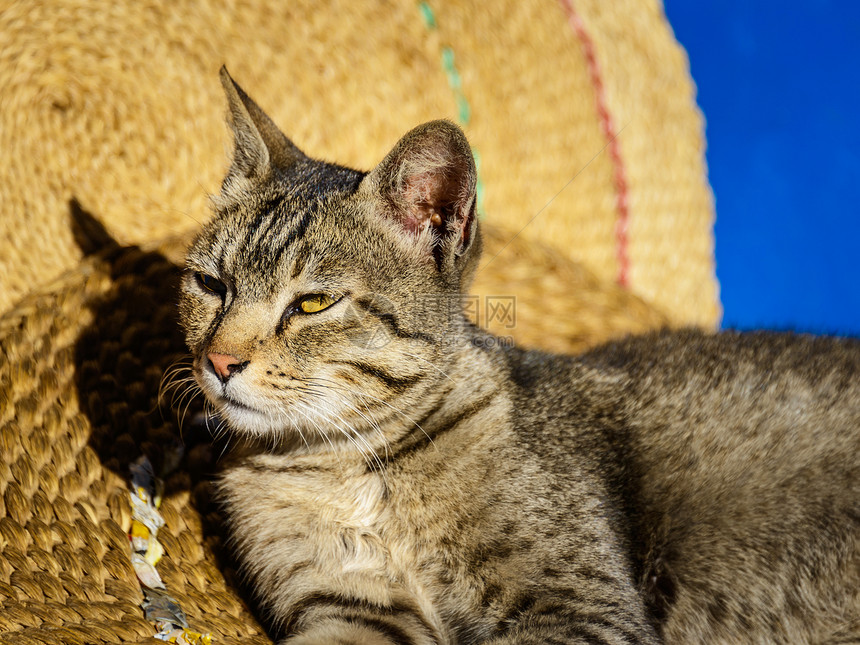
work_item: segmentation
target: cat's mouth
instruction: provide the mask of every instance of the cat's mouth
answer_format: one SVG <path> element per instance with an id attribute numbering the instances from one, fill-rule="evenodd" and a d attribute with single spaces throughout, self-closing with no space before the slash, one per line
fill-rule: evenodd
<path id="1" fill-rule="evenodd" d="M 216 415 L 225 421 L 232 430 L 256 433 L 268 431 L 270 424 L 270 420 L 267 414 L 259 409 L 241 401 L 226 393 L 210 393 L 206 395 L 214 406 Z"/>
<path id="2" fill-rule="evenodd" d="M 217 409 L 221 412 L 239 411 L 258 414 L 262 414 L 261 410 L 246 403 L 241 400 L 229 391 L 225 384 L 220 384 L 216 386 L 209 382 L 204 378 L 202 383 L 204 394 Z"/>
<path id="3" fill-rule="evenodd" d="M 236 399 L 225 393 L 223 393 L 218 395 L 218 404 L 222 407 L 231 407 L 251 412 L 260 413 L 260 411 Z"/>

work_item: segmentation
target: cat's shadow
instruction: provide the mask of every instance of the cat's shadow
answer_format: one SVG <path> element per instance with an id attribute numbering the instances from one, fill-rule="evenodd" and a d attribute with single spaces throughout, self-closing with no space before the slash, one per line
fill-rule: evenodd
<path id="1" fill-rule="evenodd" d="M 162 378 L 167 370 L 185 362 L 185 350 L 175 310 L 180 269 L 161 253 L 118 244 L 97 219 L 72 200 L 70 210 L 73 235 L 96 279 L 109 278 L 109 287 L 91 303 L 93 321 L 81 332 L 75 347 L 76 383 L 81 407 L 91 424 L 90 446 L 97 452 L 103 466 L 128 480 L 130 464 L 142 456 L 149 458 L 158 473 L 182 447 L 190 453 L 209 440 L 187 423 L 179 423 L 171 402 L 170 392 L 163 389 Z M 170 477 L 173 494 L 194 487 L 188 478 Z M 200 407 L 199 397 L 186 400 L 189 417 Z"/>
<path id="2" fill-rule="evenodd" d="M 189 360 L 178 322 L 177 304 L 180 268 L 162 253 L 119 244 L 94 216 L 73 199 L 69 205 L 73 236 L 85 257 L 84 262 L 92 268 L 92 280 L 109 280 L 107 290 L 92 302 L 93 322 L 83 329 L 75 345 L 76 385 L 80 406 L 92 426 L 89 442 L 103 466 L 128 482 L 130 464 L 145 455 L 158 474 L 181 453 L 181 460 L 165 478 L 164 498 L 190 493 L 190 504 L 201 516 L 203 539 L 216 560 L 215 565 L 225 576 L 228 585 L 248 597 L 234 573 L 233 559 L 224 545 L 221 519 L 211 494 L 210 482 L 223 446 L 218 445 L 204 425 L 193 421 L 202 408 L 202 396 L 193 396 Z"/>

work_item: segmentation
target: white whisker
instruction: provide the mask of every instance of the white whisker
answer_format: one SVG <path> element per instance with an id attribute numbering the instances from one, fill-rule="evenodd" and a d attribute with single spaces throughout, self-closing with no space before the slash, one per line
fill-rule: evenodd
<path id="1" fill-rule="evenodd" d="M 370 399 L 388 407 L 419 429 L 435 448 L 435 444 L 430 436 L 419 423 L 395 406 L 384 400 L 361 391 L 350 388 L 342 384 L 332 380 L 319 377 L 307 377 L 307 378 L 329 383 L 328 387 L 337 388 L 356 396 Z"/>

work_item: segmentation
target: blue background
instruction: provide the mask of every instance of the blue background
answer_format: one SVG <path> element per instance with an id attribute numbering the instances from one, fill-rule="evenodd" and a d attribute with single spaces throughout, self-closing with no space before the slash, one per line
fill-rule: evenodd
<path id="1" fill-rule="evenodd" d="M 723 326 L 747 329 L 762 327 L 860 335 L 860 274 L 858 185 L 860 181 L 860 0 L 809 0 L 802 2 L 763 0 L 664 0 L 667 17 L 689 56 L 692 75 L 698 86 L 698 101 L 707 121 L 709 178 L 716 198 L 716 263 L 724 309 Z"/>

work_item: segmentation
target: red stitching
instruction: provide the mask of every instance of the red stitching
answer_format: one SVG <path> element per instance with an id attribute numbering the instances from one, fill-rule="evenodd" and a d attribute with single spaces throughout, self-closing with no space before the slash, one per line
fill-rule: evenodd
<path id="1" fill-rule="evenodd" d="M 593 42 L 587 32 L 581 17 L 576 13 L 571 0 L 559 0 L 566 12 L 569 23 L 582 44 L 591 81 L 595 91 L 597 113 L 600 121 L 602 131 L 606 139 L 611 160 L 614 168 L 613 177 L 616 190 L 616 206 L 618 213 L 615 229 L 616 245 L 616 254 L 619 265 L 617 280 L 619 284 L 625 287 L 629 286 L 629 277 L 630 261 L 628 252 L 629 199 L 625 167 L 621 154 L 618 135 L 615 131 L 612 117 L 608 109 L 601 72 L 596 56 Z"/>

